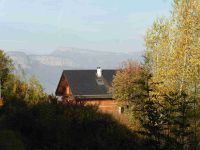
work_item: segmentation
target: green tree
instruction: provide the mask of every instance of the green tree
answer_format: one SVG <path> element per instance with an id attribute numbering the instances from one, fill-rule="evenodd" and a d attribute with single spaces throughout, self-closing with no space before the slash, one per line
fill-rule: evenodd
<path id="1" fill-rule="evenodd" d="M 42 101 L 46 101 L 47 99 L 47 97 L 41 85 L 35 76 L 31 77 L 28 82 L 23 80 L 21 77 L 15 74 L 14 75 L 15 68 L 13 64 L 11 59 L 1 50 L 0 51 L 0 77 L 2 93 L 5 102 L 8 101 L 13 98 L 24 100 L 28 103 L 31 104 L 36 104 Z M 24 73 L 22 69 L 19 70 L 23 73 L 21 74 L 24 75 Z"/>
<path id="2" fill-rule="evenodd" d="M 35 76 L 32 76 L 29 81 L 28 86 L 27 92 L 26 95 L 26 101 L 30 104 L 36 104 L 40 102 L 45 101 L 47 99 L 46 96 L 46 95 L 43 90 L 42 86 L 39 82 Z"/>
<path id="3" fill-rule="evenodd" d="M 150 92 L 152 92 L 152 91 L 150 83 L 151 75 L 149 71 L 149 67 L 146 65 L 149 59 L 145 58 L 144 57 L 145 62 L 142 66 L 137 63 L 128 61 L 121 66 L 123 66 L 117 73 L 113 80 L 112 89 L 113 97 L 119 102 L 123 104 L 128 104 L 132 119 L 134 123 L 132 128 L 139 133 L 144 136 L 145 139 L 151 143 L 150 147 L 155 149 L 158 148 L 161 143 L 161 139 L 163 130 L 163 124 L 160 106 L 156 101 L 154 101 L 155 98 L 150 96 Z"/>
<path id="4" fill-rule="evenodd" d="M 1 87 L 0 91 L 2 94 L 3 96 L 7 87 L 6 86 L 7 82 L 12 79 L 13 75 L 14 66 L 11 59 L 1 50 L 0 51 L 0 89 Z"/>
<path id="5" fill-rule="evenodd" d="M 200 13 L 200 1 L 196 0 L 174 0 L 173 5 L 173 9 L 170 17 L 158 19 L 148 31 L 145 38 L 146 46 L 146 55 L 149 60 L 148 65 L 151 71 L 152 77 L 149 84 L 161 82 L 161 84 L 156 84 L 151 88 L 153 89 L 149 96 L 153 97 L 160 104 L 168 129 L 168 136 L 175 138 L 180 145 L 180 149 L 185 149 L 189 147 L 191 141 L 196 141 L 192 144 L 197 146 L 197 140 L 199 135 L 198 122 L 199 118 L 196 111 L 199 106 L 199 97 L 198 93 L 200 81 L 199 67 L 200 61 Z M 192 147 L 195 149 L 198 147 L 194 146 Z M 190 135 L 194 132 L 193 136 Z"/>

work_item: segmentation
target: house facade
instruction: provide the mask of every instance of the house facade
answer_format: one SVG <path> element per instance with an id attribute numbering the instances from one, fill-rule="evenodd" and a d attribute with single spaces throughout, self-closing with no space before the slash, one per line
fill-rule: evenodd
<path id="1" fill-rule="evenodd" d="M 66 96 L 68 100 L 70 100 L 87 104 L 97 105 L 99 109 L 100 110 L 104 112 L 117 113 L 118 113 L 119 109 L 116 105 L 116 103 L 114 99 L 112 99 L 112 95 L 110 91 L 111 86 L 113 78 L 116 72 L 116 70 L 103 70 L 99 67 L 98 66 L 97 70 L 64 70 L 61 76 L 56 92 L 56 96 L 62 97 L 63 100 Z"/>

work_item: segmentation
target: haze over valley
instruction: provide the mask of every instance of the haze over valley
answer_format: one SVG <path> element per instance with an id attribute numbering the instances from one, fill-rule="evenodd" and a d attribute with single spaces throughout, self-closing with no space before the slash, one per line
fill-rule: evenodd
<path id="1" fill-rule="evenodd" d="M 17 74 L 23 70 L 25 73 L 25 77 L 28 78 L 31 76 L 35 75 L 41 83 L 44 88 L 45 92 L 50 94 L 55 92 L 55 90 L 60 78 L 60 76 L 63 70 L 72 69 L 96 69 L 96 67 L 100 66 L 104 69 L 115 69 L 119 67 L 120 63 L 128 59 L 132 59 L 138 61 L 142 60 L 142 51 L 130 53 L 114 52 L 105 52 L 85 49 L 77 48 L 66 47 L 64 48 L 60 48 L 48 54 L 43 55 L 33 54 L 27 54 L 24 52 L 14 51 L 6 52 L 13 60 L 17 69 Z"/>

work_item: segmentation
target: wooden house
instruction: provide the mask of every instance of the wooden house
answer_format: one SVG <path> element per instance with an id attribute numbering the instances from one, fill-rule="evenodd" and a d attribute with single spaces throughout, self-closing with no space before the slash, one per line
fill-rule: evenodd
<path id="1" fill-rule="evenodd" d="M 66 97 L 70 100 L 87 104 L 99 105 L 98 106 L 101 111 L 109 112 L 113 113 L 114 112 L 118 112 L 118 107 L 116 107 L 116 105 L 115 100 L 112 99 L 112 95 L 110 91 L 111 83 L 112 85 L 113 76 L 115 75 L 116 71 L 117 70 L 103 70 L 99 67 L 98 66 L 97 70 L 64 70 L 61 76 L 56 92 L 56 96 L 59 96 L 63 98 Z"/>
<path id="2" fill-rule="evenodd" d="M 4 106 L 3 105 L 3 100 L 0 96 L 0 107 Z"/>

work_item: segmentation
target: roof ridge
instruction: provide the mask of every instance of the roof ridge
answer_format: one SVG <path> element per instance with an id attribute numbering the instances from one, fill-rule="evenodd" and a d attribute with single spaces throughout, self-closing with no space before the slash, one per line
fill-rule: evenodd
<path id="1" fill-rule="evenodd" d="M 66 69 L 62 71 L 88 71 L 89 70 L 94 71 L 95 70 L 96 71 L 98 69 Z M 111 70 L 116 71 L 118 69 L 102 69 L 102 71 L 107 70 Z"/>

